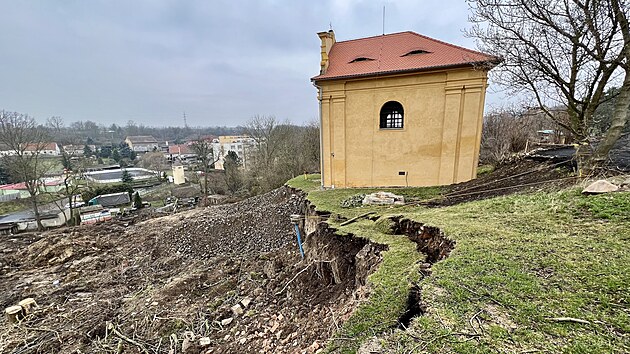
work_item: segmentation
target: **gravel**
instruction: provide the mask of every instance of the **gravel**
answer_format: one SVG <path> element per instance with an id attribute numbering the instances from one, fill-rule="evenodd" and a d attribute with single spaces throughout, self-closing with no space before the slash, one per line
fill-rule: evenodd
<path id="1" fill-rule="evenodd" d="M 303 196 L 292 192 L 288 187 L 282 187 L 266 194 L 254 197 L 240 202 L 209 207 L 190 218 L 182 220 L 169 230 L 164 232 L 160 237 L 167 248 L 180 255 L 188 256 L 200 259 L 206 259 L 219 255 L 244 255 L 268 252 L 289 246 L 295 242 L 294 232 L 290 220 L 290 214 L 299 214 L 304 200 Z"/>

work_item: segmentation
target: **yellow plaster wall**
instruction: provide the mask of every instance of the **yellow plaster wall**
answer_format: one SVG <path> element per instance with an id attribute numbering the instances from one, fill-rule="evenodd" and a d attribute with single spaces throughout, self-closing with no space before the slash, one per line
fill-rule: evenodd
<path id="1" fill-rule="evenodd" d="M 180 166 L 175 165 L 177 166 L 173 166 L 173 173 L 174 183 L 175 185 L 179 185 L 185 183 L 185 174 L 183 166 L 179 165 Z"/>
<path id="2" fill-rule="evenodd" d="M 447 71 L 340 81 L 323 81 L 318 83 L 322 90 L 321 107 L 322 111 L 323 181 L 325 187 L 412 186 L 443 185 L 466 181 L 476 177 L 483 110 L 487 77 L 486 72 L 470 69 L 458 69 Z M 404 129 L 379 129 L 380 109 L 386 101 L 399 101 L 404 107 Z"/>

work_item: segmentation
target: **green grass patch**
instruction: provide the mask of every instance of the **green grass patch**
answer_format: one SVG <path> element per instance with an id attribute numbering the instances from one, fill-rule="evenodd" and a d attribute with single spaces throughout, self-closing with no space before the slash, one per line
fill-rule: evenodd
<path id="1" fill-rule="evenodd" d="M 607 219 L 614 221 L 630 220 L 630 199 L 627 192 L 622 192 L 620 193 L 611 193 L 598 195 L 580 196 L 577 204 L 580 209 L 588 212 L 596 218 Z"/>
<path id="2" fill-rule="evenodd" d="M 487 165 L 482 165 L 477 168 L 477 177 L 484 176 L 482 175 L 488 174 L 494 171 L 495 170 L 495 166 L 494 165 L 486 164 Z"/>
<path id="3" fill-rule="evenodd" d="M 321 174 L 308 174 L 306 175 L 301 175 L 290 180 L 286 184 L 293 188 L 299 189 L 303 191 L 308 192 L 319 189 L 321 185 Z"/>
<path id="4" fill-rule="evenodd" d="M 560 192 L 507 196 L 440 209 L 420 209 L 406 216 L 441 227 L 457 244 L 450 257 L 434 266 L 432 276 L 423 280 L 423 297 L 429 307 L 428 313 L 408 332 L 398 332 L 390 335 L 389 342 L 405 337 L 405 350 L 411 350 L 418 345 L 430 352 L 439 352 L 446 348 L 453 352 L 510 352 L 533 351 L 583 353 L 627 352 L 630 344 L 627 334 L 630 330 L 629 306 L 630 296 L 630 274 L 627 267 L 630 262 L 630 219 L 622 217 L 630 197 L 628 193 L 611 194 L 606 198 L 580 195 L 575 189 Z M 563 316 L 591 321 L 590 325 L 552 320 Z"/>
<path id="5" fill-rule="evenodd" d="M 30 197 L 28 198 L 18 199 L 10 201 L 0 203 L 0 215 L 2 215 L 32 209 L 32 202 Z M 53 194 L 43 193 L 37 196 L 38 200 L 39 206 L 63 198 Z"/>
<path id="6" fill-rule="evenodd" d="M 30 208 L 31 204 L 30 198 L 26 198 L 24 199 L 20 199 L 8 201 L 0 203 L 0 215 L 2 215 L 16 212 L 26 210 Z"/>

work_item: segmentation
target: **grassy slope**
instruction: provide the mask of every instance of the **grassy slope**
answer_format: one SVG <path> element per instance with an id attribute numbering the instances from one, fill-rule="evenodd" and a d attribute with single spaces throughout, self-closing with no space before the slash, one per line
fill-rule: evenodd
<path id="1" fill-rule="evenodd" d="M 374 292 L 367 303 L 363 303 L 338 334 L 343 340 L 333 341 L 330 348 L 352 353 L 365 338 L 378 334 L 386 350 L 394 352 L 514 352 L 533 351 L 589 353 L 596 352 L 630 352 L 630 309 L 630 270 L 630 193 L 586 197 L 573 190 L 508 196 L 437 209 L 410 207 L 340 208 L 339 203 L 347 197 L 366 190 L 316 191 L 316 176 L 306 181 L 300 177 L 290 181 L 290 185 L 311 191 L 308 197 L 318 208 L 350 217 L 372 210 L 382 214 L 401 214 L 442 229 L 458 243 L 449 258 L 434 265 L 432 276 L 419 280 L 416 263 L 420 258 L 415 251 L 415 245 L 403 238 L 381 234 L 376 223 L 366 220 L 342 227 L 340 231 L 351 232 L 391 246 L 378 271 L 370 277 Z M 409 285 L 417 280 L 421 284 L 424 303 L 429 308 L 425 315 L 416 319 L 408 331 L 391 330 L 404 306 Z M 440 193 L 439 189 L 412 188 L 395 190 L 399 193 L 422 198 L 430 198 Z M 591 321 L 590 325 L 550 320 L 559 317 L 571 317 Z"/>
<path id="2" fill-rule="evenodd" d="M 24 198 L 0 203 L 0 215 L 2 215 L 32 209 L 32 203 L 30 198 Z M 53 195 L 49 194 L 39 194 L 38 199 L 40 205 L 44 204 L 49 203 L 55 200 L 60 199 Z"/>

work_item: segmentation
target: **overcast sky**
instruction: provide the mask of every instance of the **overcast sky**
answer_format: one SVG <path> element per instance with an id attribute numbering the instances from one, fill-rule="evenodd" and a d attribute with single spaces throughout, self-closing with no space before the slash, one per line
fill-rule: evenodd
<path id="1" fill-rule="evenodd" d="M 27 113 L 42 121 L 51 116 L 61 116 L 66 123 L 78 120 L 91 120 L 108 125 L 112 123 L 125 125 L 128 120 L 152 126 L 183 125 L 182 114 L 186 112 L 188 124 L 194 126 L 241 125 L 254 115 L 271 115 L 297 123 L 317 119 L 316 91 L 309 79 L 319 71 L 319 40 L 315 32 L 328 30 L 331 23 L 338 41 L 382 34 L 382 6 L 386 6 L 385 32 L 390 33 L 409 30 L 473 49 L 475 42 L 463 36 L 462 30 L 467 27 L 468 8 L 463 0 L 409 0 L 387 1 L 335 0 L 326 1 L 264 0 L 259 1 L 215 0 L 184 1 L 150 0 L 141 1 L 83 0 L 0 0 L 0 109 Z"/>

